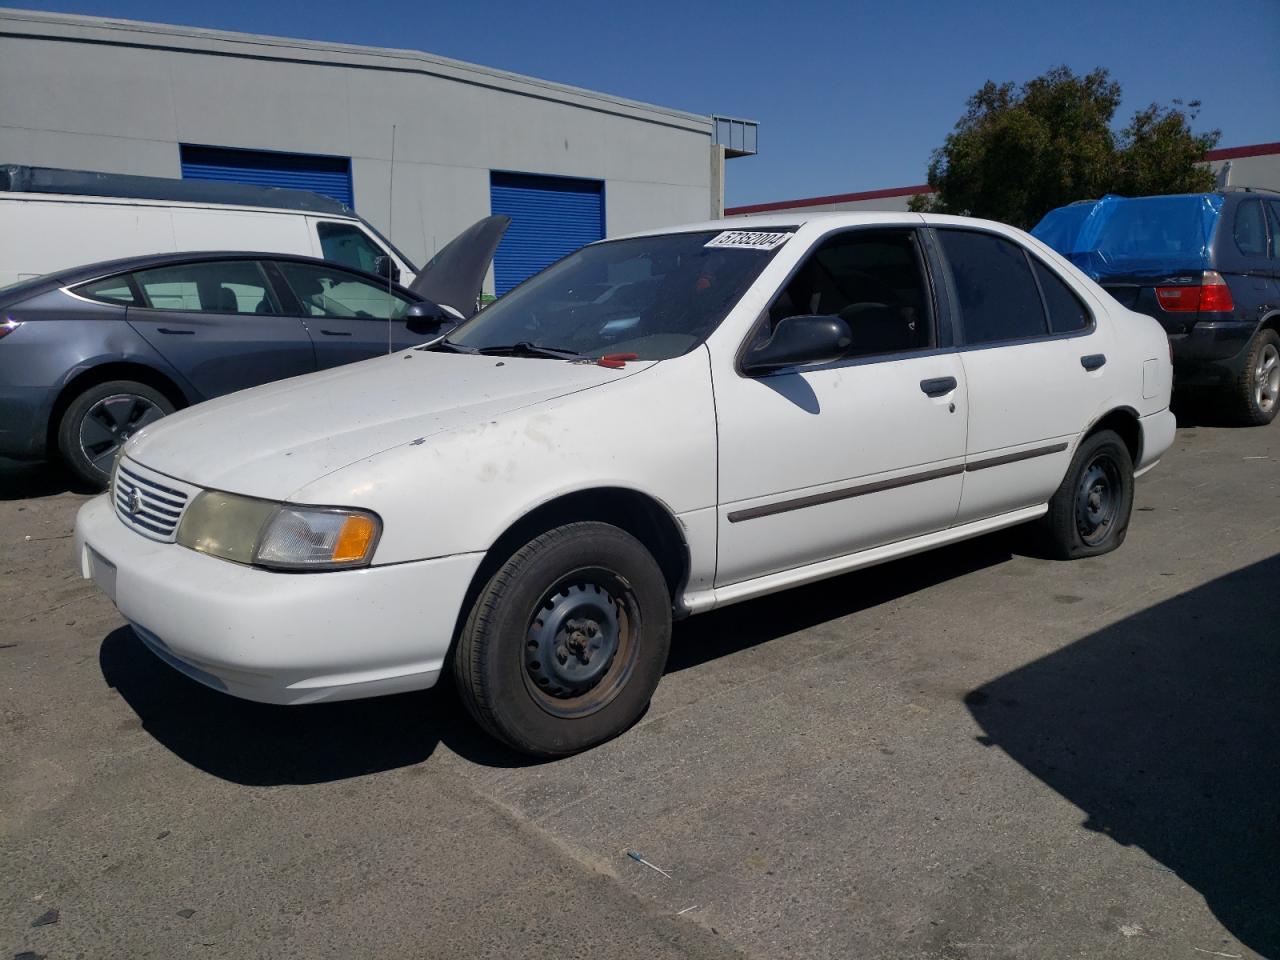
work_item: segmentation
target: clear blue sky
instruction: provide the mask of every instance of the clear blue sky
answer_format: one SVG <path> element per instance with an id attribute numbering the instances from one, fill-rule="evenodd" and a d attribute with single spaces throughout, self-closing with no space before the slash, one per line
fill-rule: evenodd
<path id="1" fill-rule="evenodd" d="M 331 41 L 416 49 L 703 114 L 715 113 L 760 121 L 760 155 L 728 162 L 725 197 L 730 205 L 923 183 L 929 155 L 961 115 L 966 98 L 988 79 L 1022 82 L 1062 62 L 1081 73 L 1104 65 L 1124 87 L 1119 126 L 1139 107 L 1176 98 L 1203 101 L 1198 129 L 1221 128 L 1221 147 L 1280 141 L 1280 0 L 883 0 L 876 2 L 649 0 L 634 3 L 462 0 L 452 3 L 327 0 L 223 0 L 219 3 L 149 0 L 37 3 L 10 0 L 11 5 Z"/>

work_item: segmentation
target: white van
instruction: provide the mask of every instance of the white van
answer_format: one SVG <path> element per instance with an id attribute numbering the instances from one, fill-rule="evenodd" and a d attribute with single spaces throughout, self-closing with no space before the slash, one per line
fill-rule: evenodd
<path id="1" fill-rule="evenodd" d="M 247 185 L 7 165 L 0 167 L 0 287 L 62 269 L 122 257 L 170 252 L 246 250 L 312 256 L 390 278 L 407 287 L 418 273 L 414 264 L 358 215 L 336 200 L 306 191 Z"/>

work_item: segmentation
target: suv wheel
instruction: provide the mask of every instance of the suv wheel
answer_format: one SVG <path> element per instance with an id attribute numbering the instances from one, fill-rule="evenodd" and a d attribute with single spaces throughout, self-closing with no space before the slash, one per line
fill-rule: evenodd
<path id="1" fill-rule="evenodd" d="M 1064 480 L 1050 501 L 1048 513 L 1042 522 L 1046 551 L 1054 558 L 1067 560 L 1099 555 L 1117 549 L 1124 542 L 1132 509 L 1134 492 L 1133 462 L 1127 447 L 1119 435 L 1109 430 L 1102 430 L 1087 437 L 1079 446 Z"/>
<path id="2" fill-rule="evenodd" d="M 1275 330 L 1263 328 L 1257 332 L 1247 348 L 1246 361 L 1240 374 L 1231 390 L 1236 422 L 1245 425 L 1265 425 L 1272 421 L 1280 410 L 1280 335 Z"/>
<path id="3" fill-rule="evenodd" d="M 97 489 L 105 488 L 116 453 L 129 437 L 143 427 L 173 412 L 175 407 L 165 396 L 153 387 L 135 381 L 110 381 L 88 388 L 73 400 L 60 421 L 58 432 L 58 446 L 65 463 L 78 478 Z"/>
<path id="4" fill-rule="evenodd" d="M 642 715 L 663 673 L 670 644 L 671 602 L 664 576 L 651 554 L 633 537 L 610 524 L 582 522 L 556 528 L 531 540 L 502 565 L 479 594 L 459 638 L 453 661 L 455 681 L 469 712 L 487 732 L 517 750 L 534 756 L 555 757 L 578 752 L 622 733 Z"/>

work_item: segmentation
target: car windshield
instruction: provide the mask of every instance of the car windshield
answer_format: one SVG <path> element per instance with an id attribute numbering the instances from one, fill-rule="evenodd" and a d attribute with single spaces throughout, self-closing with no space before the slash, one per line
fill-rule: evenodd
<path id="1" fill-rule="evenodd" d="M 785 227 L 768 234 L 739 231 L 714 231 L 659 235 L 595 244 L 581 249 L 526 281 L 449 335 L 445 343 L 462 349 L 496 351 L 517 346 L 522 355 L 554 356 L 551 352 L 534 354 L 538 349 L 570 355 L 634 354 L 638 359 L 659 360 L 678 356 L 696 347 L 713 331 L 790 235 Z"/>

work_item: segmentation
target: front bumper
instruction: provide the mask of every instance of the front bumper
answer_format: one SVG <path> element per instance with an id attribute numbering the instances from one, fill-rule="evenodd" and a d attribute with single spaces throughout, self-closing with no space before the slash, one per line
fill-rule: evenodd
<path id="1" fill-rule="evenodd" d="M 464 596 L 483 555 L 470 554 L 355 570 L 317 573 L 276 573 L 213 558 L 175 544 L 150 541 L 124 526 L 104 494 L 86 503 L 78 513 L 75 527 L 75 558 L 83 576 L 96 581 L 151 650 L 176 669 L 206 685 L 238 697 L 267 703 L 294 704 L 358 698 L 431 687 L 441 673 Z"/>

